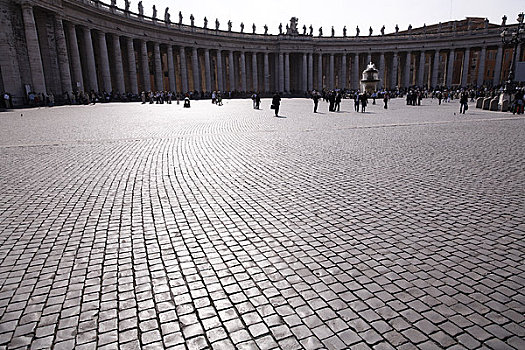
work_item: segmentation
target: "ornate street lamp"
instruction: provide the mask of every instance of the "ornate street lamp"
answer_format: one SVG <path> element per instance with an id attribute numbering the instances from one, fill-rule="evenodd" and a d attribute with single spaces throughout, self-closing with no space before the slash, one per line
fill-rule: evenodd
<path id="1" fill-rule="evenodd" d="M 518 24 L 515 28 L 514 26 L 509 32 L 509 28 L 504 28 L 500 35 L 502 39 L 504 46 L 513 46 L 513 54 L 512 58 L 508 77 L 506 82 L 505 89 L 507 92 L 512 93 L 514 89 L 515 85 L 514 79 L 515 77 L 515 71 L 516 59 L 517 51 L 519 44 L 525 42 L 525 32 L 524 17 L 524 13 L 520 13 L 517 18 Z"/>

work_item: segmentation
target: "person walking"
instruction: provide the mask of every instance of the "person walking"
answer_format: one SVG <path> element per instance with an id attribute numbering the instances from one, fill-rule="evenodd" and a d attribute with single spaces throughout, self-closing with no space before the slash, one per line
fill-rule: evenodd
<path id="1" fill-rule="evenodd" d="M 315 90 L 312 95 L 312 97 L 314 104 L 314 108 L 313 112 L 316 113 L 317 113 L 317 110 L 320 97 L 319 92 L 318 94 Z"/>
<path id="2" fill-rule="evenodd" d="M 280 104 L 281 98 L 278 92 L 277 92 L 273 95 L 272 102 L 272 106 L 275 112 L 275 116 L 278 117 L 279 110 L 280 108 Z"/>
<path id="3" fill-rule="evenodd" d="M 386 91 L 383 98 L 384 105 L 384 109 L 388 109 L 389 94 Z"/>
<path id="4" fill-rule="evenodd" d="M 257 91 L 255 100 L 256 104 L 256 109 L 260 109 L 260 103 L 261 101 L 260 92 L 258 92 Z"/>

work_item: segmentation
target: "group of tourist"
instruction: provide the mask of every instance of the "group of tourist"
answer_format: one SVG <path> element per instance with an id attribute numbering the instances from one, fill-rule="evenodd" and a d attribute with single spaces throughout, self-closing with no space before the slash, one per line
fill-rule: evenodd
<path id="1" fill-rule="evenodd" d="M 363 93 L 358 90 L 342 89 L 324 89 L 320 91 L 313 90 L 305 93 L 305 97 L 312 98 L 314 105 L 313 112 L 318 113 L 318 104 L 321 99 L 328 103 L 328 112 L 339 112 L 342 99 L 353 99 L 355 112 L 365 112 L 368 104 L 368 100 L 372 99 L 372 104 L 376 104 L 376 99 L 382 99 L 384 103 L 384 108 L 387 109 L 390 98 L 406 98 L 406 104 L 410 106 L 420 106 L 425 98 L 437 99 L 439 105 L 457 100 L 460 102 L 460 113 L 464 114 L 468 107 L 468 103 L 480 97 L 496 98 L 504 91 L 502 86 L 490 88 L 482 87 L 474 87 L 453 89 L 442 86 L 431 89 L 424 87 L 414 86 L 407 88 L 388 90 L 380 90 L 369 94 Z M 170 91 L 144 91 L 137 95 L 129 93 L 123 94 L 112 92 L 76 91 L 71 94 L 67 92 L 62 95 L 56 96 L 51 92 L 47 93 L 28 92 L 27 97 L 27 104 L 32 107 L 54 106 L 57 100 L 59 104 L 91 104 L 113 102 L 131 102 L 138 101 L 144 104 L 171 104 L 173 100 L 178 101 L 185 100 L 185 106 L 189 107 L 189 100 L 194 100 L 210 98 L 212 103 L 221 107 L 223 95 L 227 98 L 252 98 L 253 109 L 260 109 L 261 97 L 269 95 L 258 92 L 250 92 L 230 91 L 223 93 L 219 91 L 206 92 L 200 91 L 190 91 L 184 94 Z M 525 86 L 518 85 L 508 110 L 521 115 L 524 111 L 524 103 Z M 5 109 L 13 108 L 13 99 L 10 93 L 3 91 L 0 95 L 0 108 Z M 280 103 L 273 103 L 277 114 Z M 273 95 L 273 101 L 277 97 Z"/>

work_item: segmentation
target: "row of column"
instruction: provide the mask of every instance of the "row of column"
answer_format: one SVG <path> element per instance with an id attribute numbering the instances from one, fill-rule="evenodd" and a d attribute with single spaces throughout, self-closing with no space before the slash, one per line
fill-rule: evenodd
<path id="1" fill-rule="evenodd" d="M 273 54 L 266 52 L 251 52 L 190 47 L 178 47 L 178 60 L 174 59 L 177 53 L 172 45 L 165 45 L 155 42 L 149 44 L 152 50 L 148 50 L 148 41 L 106 33 L 63 21 L 60 15 L 55 15 L 55 32 L 60 82 L 63 91 L 84 90 L 130 92 L 139 93 L 139 79 L 143 90 L 177 90 L 176 80 L 180 79 L 179 90 L 186 93 L 190 88 L 190 68 L 193 90 L 223 90 L 304 91 L 327 88 L 359 88 L 361 68 L 374 59 L 378 61 L 381 83 L 381 87 L 390 88 L 414 85 L 452 85 L 456 50 L 452 49 L 444 51 L 447 55 L 444 78 L 438 82 L 441 51 L 419 51 L 418 67 L 416 62 L 418 52 L 332 53 L 308 52 L 300 53 L 280 52 Z M 39 41 L 32 5 L 22 4 L 22 10 L 31 77 L 34 91 L 47 91 Z M 487 47 L 483 45 L 478 55 L 476 84 L 483 85 Z M 469 72 L 471 48 L 467 48 L 463 51 L 463 62 L 461 68 L 461 84 L 465 86 Z M 493 85 L 499 84 L 504 50 L 500 45 L 497 50 Z M 166 55 L 166 70 L 163 66 L 161 45 Z M 248 86 L 247 65 L 251 68 L 250 86 Z M 191 60 L 188 67 L 187 54 L 191 54 Z M 339 63 L 336 72 L 336 56 Z M 365 65 L 360 60 L 366 57 Z M 427 60 L 428 53 L 434 54 Z M 404 56 L 404 63 L 399 59 Z"/>

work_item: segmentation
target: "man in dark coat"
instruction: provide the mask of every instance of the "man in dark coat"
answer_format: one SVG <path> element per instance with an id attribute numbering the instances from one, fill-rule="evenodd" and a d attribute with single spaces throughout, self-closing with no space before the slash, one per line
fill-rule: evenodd
<path id="1" fill-rule="evenodd" d="M 315 91 L 314 90 L 312 98 L 314 103 L 314 113 L 317 113 L 318 104 L 320 97 L 320 95 Z"/>
<path id="2" fill-rule="evenodd" d="M 273 95 L 272 102 L 272 106 L 274 107 L 275 115 L 277 118 L 279 111 L 281 98 L 278 92 L 277 92 Z"/>

